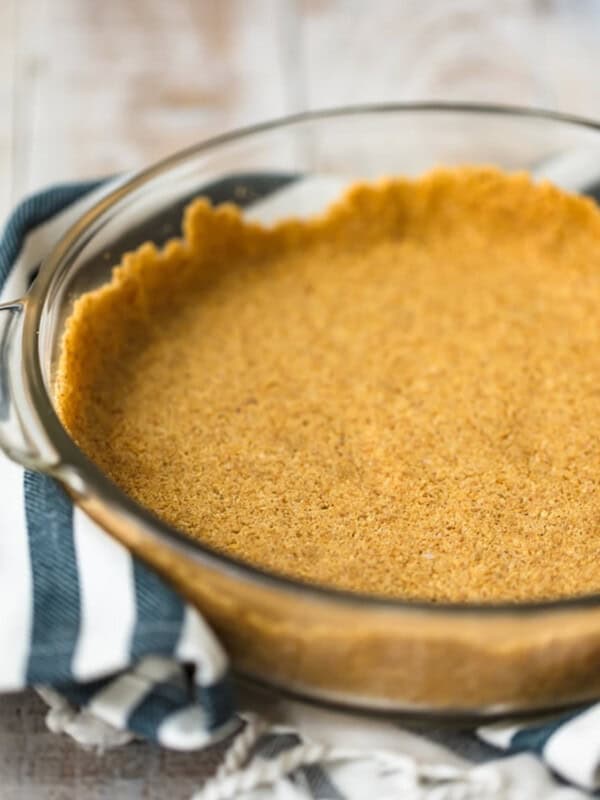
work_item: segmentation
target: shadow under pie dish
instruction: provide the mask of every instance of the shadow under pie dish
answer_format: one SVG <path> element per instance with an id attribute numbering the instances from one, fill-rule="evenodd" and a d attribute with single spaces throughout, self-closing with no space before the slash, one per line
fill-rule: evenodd
<path id="1" fill-rule="evenodd" d="M 262 225 L 260 196 L 243 213 L 211 196 L 193 202 L 186 213 L 183 238 L 136 246 L 154 237 L 149 227 L 130 250 L 110 279 L 82 280 L 61 310 L 53 354 L 52 390 L 63 425 L 90 461 L 129 497 L 126 512 L 71 484 L 76 502 L 177 584 L 199 607 L 222 636 L 240 671 L 315 698 L 378 709 L 461 714 L 547 707 L 594 697 L 600 621 L 592 596 L 599 589 L 594 562 L 598 550 L 596 425 L 597 325 L 600 264 L 600 213 L 593 202 L 520 175 L 480 166 L 435 170 L 418 179 L 398 178 L 357 184 L 329 209 L 314 216 Z M 165 542 L 161 530 L 182 531 Z"/>

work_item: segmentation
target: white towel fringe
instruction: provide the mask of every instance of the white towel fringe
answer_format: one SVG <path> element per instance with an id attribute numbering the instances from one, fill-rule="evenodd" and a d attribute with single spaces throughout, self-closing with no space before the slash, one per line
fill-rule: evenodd
<path id="1" fill-rule="evenodd" d="M 118 730 L 84 709 L 80 710 L 73 707 L 62 695 L 48 687 L 36 687 L 37 692 L 49 707 L 46 716 L 46 724 L 51 732 L 67 734 L 77 743 L 85 749 L 92 749 L 101 752 L 127 744 L 135 738 L 130 732 Z"/>
<path id="2" fill-rule="evenodd" d="M 254 747 L 264 733 L 283 733 L 282 728 L 270 725 L 256 715 L 244 715 L 247 724 L 234 739 L 225 755 L 223 763 L 213 778 L 202 789 L 193 795 L 192 800 L 240 800 L 243 794 L 262 788 L 275 788 L 278 783 L 287 779 L 300 767 L 318 763 L 322 765 L 354 761 L 376 761 L 379 767 L 381 777 L 385 776 L 388 787 L 401 791 L 403 800 L 423 800 L 427 797 L 437 800 L 499 800 L 503 795 L 503 780 L 499 772 L 491 766 L 464 769 L 448 765 L 434 765 L 420 764 L 411 757 L 383 750 L 367 751 L 351 748 L 332 747 L 306 741 L 283 752 L 272 758 L 250 758 Z M 301 788 L 297 783 L 295 789 L 300 797 Z"/>

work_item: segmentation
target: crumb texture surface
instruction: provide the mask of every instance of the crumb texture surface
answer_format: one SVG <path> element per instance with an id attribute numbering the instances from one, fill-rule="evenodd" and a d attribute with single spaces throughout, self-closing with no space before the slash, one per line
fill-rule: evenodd
<path id="1" fill-rule="evenodd" d="M 262 567 L 315 583 L 390 596 L 451 601 L 549 598 L 600 591 L 600 212 L 593 203 L 521 176 L 475 167 L 435 171 L 417 181 L 398 179 L 355 187 L 324 215 L 305 222 L 290 220 L 269 229 L 245 222 L 234 206 L 212 207 L 201 198 L 186 210 L 184 236 L 159 251 L 151 243 L 124 257 L 109 284 L 78 299 L 66 329 L 56 383 L 56 405 L 65 426 L 83 450 L 132 497 L 194 538 Z"/>

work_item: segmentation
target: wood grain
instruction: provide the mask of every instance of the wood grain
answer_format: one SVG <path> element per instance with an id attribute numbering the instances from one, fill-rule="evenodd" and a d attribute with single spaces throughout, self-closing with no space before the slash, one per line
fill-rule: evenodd
<path id="1" fill-rule="evenodd" d="M 0 223 L 9 206 L 11 195 L 14 155 L 14 102 L 15 80 L 14 76 L 15 56 L 16 0 L 4 0 L 0 5 Z"/>
<path id="2" fill-rule="evenodd" d="M 159 0 L 104 0 L 100 4 L 92 0 L 19 0 L 17 40 L 17 105 L 15 116 L 18 138 L 12 195 L 14 199 L 49 182 L 77 177 L 100 175 L 140 167 L 170 152 L 230 127 L 282 113 L 285 106 L 278 45 L 278 21 L 277 0 L 232 0 L 224 3 L 214 0 L 163 2 Z"/>
<path id="3" fill-rule="evenodd" d="M 146 744 L 138 743 L 100 755 L 77 748 L 68 737 L 51 734 L 45 727 L 43 703 L 32 691 L 16 695 L 0 697 L 0 800 L 163 800 L 168 797 L 178 800 L 186 800 L 213 773 L 221 759 L 223 745 L 200 753 L 184 753 L 168 752 Z"/>
<path id="4" fill-rule="evenodd" d="M 495 0 L 446 0 L 423 3 L 418 0 L 383 0 L 367 3 L 357 0 L 301 0 L 308 103 L 312 108 L 354 102 L 430 99 L 482 101 L 537 106 L 600 117 L 600 95 L 596 80 L 600 67 L 600 4 L 591 0 Z"/>

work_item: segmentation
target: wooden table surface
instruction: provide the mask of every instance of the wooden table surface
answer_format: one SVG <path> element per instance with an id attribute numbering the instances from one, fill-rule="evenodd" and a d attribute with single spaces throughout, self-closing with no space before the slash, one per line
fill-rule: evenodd
<path id="1" fill-rule="evenodd" d="M 600 119 L 600 0 L 311 0 L 0 0 L 0 219 L 24 194 L 52 182 L 101 175 L 141 167 L 172 151 L 229 128 L 307 108 L 383 100 L 435 99 L 498 102 L 547 107 Z M 156 800 L 167 795 L 174 800 L 188 797 L 214 767 L 219 751 L 201 755 L 168 754 L 141 743 L 101 757 L 76 749 L 69 740 L 46 732 L 41 701 L 30 692 L 0 698 L 0 800 Z"/>

